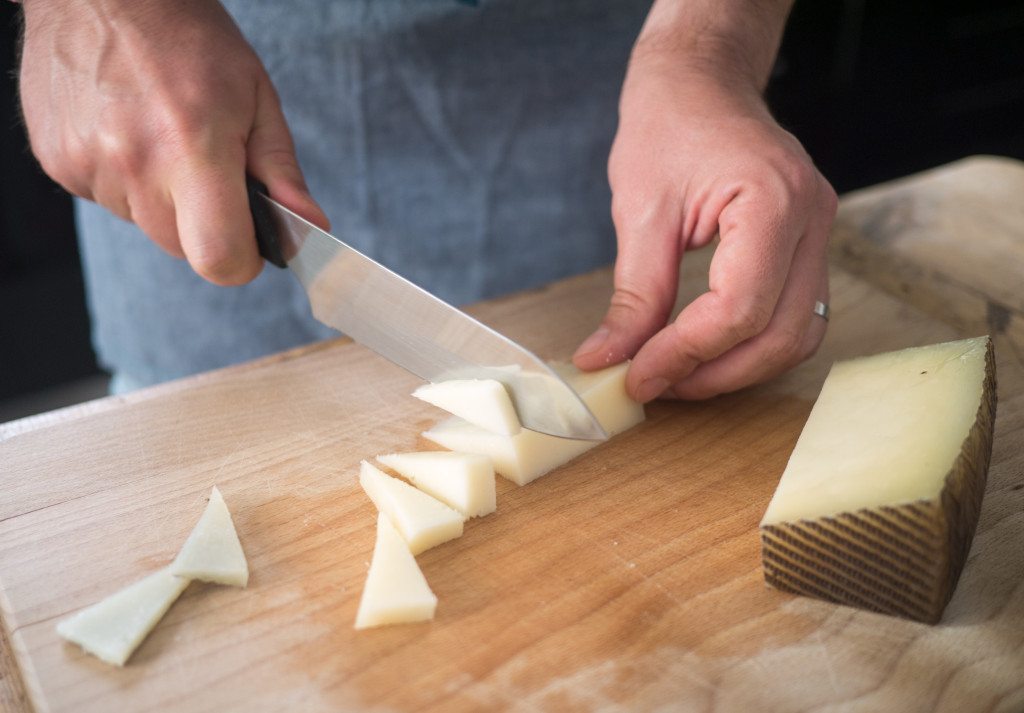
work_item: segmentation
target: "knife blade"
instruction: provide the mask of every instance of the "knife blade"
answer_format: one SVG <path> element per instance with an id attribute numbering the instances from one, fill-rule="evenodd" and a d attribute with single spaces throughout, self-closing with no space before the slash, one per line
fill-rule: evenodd
<path id="1" fill-rule="evenodd" d="M 506 385 L 523 428 L 555 436 L 585 440 L 605 440 L 607 434 L 579 396 L 545 362 L 520 345 L 378 263 L 304 219 L 269 197 L 263 185 L 249 178 L 249 199 L 261 255 L 274 265 L 288 268 L 298 279 L 309 298 L 314 317 L 416 375 L 431 382 L 453 379 L 494 379 Z"/>

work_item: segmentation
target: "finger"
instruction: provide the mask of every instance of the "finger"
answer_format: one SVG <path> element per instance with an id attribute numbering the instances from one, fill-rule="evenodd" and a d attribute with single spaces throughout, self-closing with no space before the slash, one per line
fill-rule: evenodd
<path id="1" fill-rule="evenodd" d="M 814 353 L 826 333 L 827 321 L 812 312 L 817 300 L 827 303 L 828 297 L 825 239 L 820 235 L 810 231 L 798 246 L 787 281 L 768 326 L 763 332 L 725 352 L 721 356 L 701 364 L 689 375 L 669 388 L 667 395 L 685 399 L 701 399 L 732 391 L 773 378 L 799 363 Z"/>
<path id="2" fill-rule="evenodd" d="M 275 91 L 268 79 L 258 84 L 256 118 L 246 144 L 247 166 L 250 173 L 266 185 L 271 196 L 297 214 L 324 229 L 329 231 L 330 225 L 324 212 L 310 194 L 297 161 L 293 141 Z"/>
<path id="3" fill-rule="evenodd" d="M 686 306 L 674 322 L 655 334 L 638 352 L 627 376 L 627 391 L 639 402 L 649 401 L 688 376 L 701 364 L 710 361 L 742 342 L 762 332 L 768 325 L 784 288 L 795 248 L 805 227 L 797 222 L 803 214 L 760 194 L 749 192 L 738 196 L 722 210 L 719 220 L 721 239 L 711 263 L 708 291 Z"/>
<path id="4" fill-rule="evenodd" d="M 98 175 L 93 179 L 89 198 L 123 220 L 131 222 L 133 220 L 131 211 L 124 188 L 120 181 L 114 181 L 106 180 Z"/>
<path id="5" fill-rule="evenodd" d="M 221 285 L 241 285 L 258 276 L 263 264 L 257 250 L 245 183 L 243 146 L 239 143 L 236 147 L 211 152 L 178 171 L 172 180 L 170 190 L 176 217 L 176 226 L 182 249 L 193 269 L 208 281 Z"/>
<path id="6" fill-rule="evenodd" d="M 167 253 L 175 258 L 186 258 L 179 239 L 174 208 L 170 195 L 162 190 L 156 193 L 148 195 L 131 191 L 127 197 L 131 218 L 146 235 L 151 240 Z"/>
<path id="7" fill-rule="evenodd" d="M 641 205 L 627 206 L 623 211 L 614 211 L 618 250 L 614 271 L 614 292 L 608 309 L 598 329 L 583 342 L 574 354 L 573 361 L 580 369 L 589 370 L 605 367 L 632 357 L 648 339 L 666 324 L 676 299 L 680 258 L 680 211 L 676 201 L 667 196 L 650 208 Z"/>

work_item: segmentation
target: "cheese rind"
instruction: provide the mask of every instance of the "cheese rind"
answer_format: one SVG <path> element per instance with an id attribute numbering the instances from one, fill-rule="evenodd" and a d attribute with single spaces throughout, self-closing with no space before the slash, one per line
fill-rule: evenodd
<path id="1" fill-rule="evenodd" d="M 378 514 L 376 540 L 372 559 L 360 601 L 354 629 L 362 629 L 389 624 L 414 622 L 433 619 L 438 599 L 431 590 L 407 545 L 384 512 Z"/>
<path id="2" fill-rule="evenodd" d="M 492 513 L 496 508 L 496 485 L 493 465 L 487 457 L 478 454 L 435 451 L 380 455 L 377 460 L 397 472 L 420 489 L 458 511 L 466 518 L 482 516 Z"/>
<path id="3" fill-rule="evenodd" d="M 249 575 L 247 562 L 228 508 L 218 488 L 214 486 L 205 510 L 170 567 L 171 573 L 177 576 L 233 586 L 246 587 Z"/>
<path id="4" fill-rule="evenodd" d="M 937 621 L 952 592 L 968 552 L 980 509 L 991 449 L 995 409 L 995 368 L 991 341 L 985 337 L 898 351 L 835 364 L 826 380 L 761 523 L 763 565 L 767 582 L 782 589 L 925 621 Z"/>
<path id="5" fill-rule="evenodd" d="M 414 556 L 434 546 L 463 535 L 463 518 L 462 514 L 429 495 L 402 481 L 386 474 L 364 460 L 360 466 L 360 484 L 380 512 L 386 515 L 407 543 Z"/>
<path id="6" fill-rule="evenodd" d="M 413 396 L 427 402 L 480 427 L 488 432 L 506 435 L 514 435 L 520 432 L 521 426 L 510 396 L 506 388 L 501 382 L 491 379 L 457 379 L 423 385 L 414 391 Z"/>
<path id="7" fill-rule="evenodd" d="M 63 638 L 78 645 L 87 652 L 112 665 L 123 666 L 131 655 L 188 585 L 189 580 L 171 574 L 169 567 L 165 567 L 60 622 L 57 626 L 57 632 Z"/>
<path id="8" fill-rule="evenodd" d="M 476 453 L 490 457 L 496 472 L 519 485 L 524 485 L 560 466 L 599 444 L 599 442 L 559 438 L 524 429 L 514 436 L 507 436 L 491 433 L 459 418 L 452 418 L 438 424 L 422 434 L 427 439 L 453 451 Z M 612 436 L 627 430 L 644 419 L 643 406 L 629 398 L 625 389 L 625 378 L 629 363 L 623 363 L 595 372 L 582 372 L 569 365 L 551 365 L 580 396 L 608 434 Z"/>

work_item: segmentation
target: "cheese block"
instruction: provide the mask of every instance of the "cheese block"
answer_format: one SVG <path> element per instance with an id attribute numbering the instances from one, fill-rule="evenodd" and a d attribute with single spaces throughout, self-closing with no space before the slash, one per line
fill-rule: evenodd
<path id="1" fill-rule="evenodd" d="M 169 567 L 165 567 L 64 620 L 57 625 L 57 632 L 63 638 L 78 645 L 87 652 L 112 665 L 122 666 L 188 585 L 189 580 L 171 574 Z"/>
<path id="2" fill-rule="evenodd" d="M 513 436 L 495 434 L 459 418 L 452 418 L 438 424 L 422 434 L 427 439 L 453 451 L 476 453 L 490 457 L 497 473 L 520 485 L 528 483 L 596 446 L 599 442 L 558 438 L 525 429 Z M 644 419 L 643 407 L 628 397 L 625 388 L 625 378 L 629 362 L 594 372 L 582 372 L 569 365 L 552 365 L 555 370 L 578 393 L 608 434 L 612 436 L 627 430 Z"/>
<path id="3" fill-rule="evenodd" d="M 833 365 L 760 524 L 765 581 L 780 589 L 927 622 L 937 622 L 955 587 L 970 546 L 980 510 L 991 451 L 996 404 L 995 367 L 991 339 L 981 337 L 850 360 Z"/>
<path id="4" fill-rule="evenodd" d="M 247 562 L 225 501 L 217 488 L 213 487 L 207 506 L 170 568 L 172 574 L 189 579 L 196 579 L 214 583 L 245 587 L 249 576 Z"/>
<path id="5" fill-rule="evenodd" d="M 458 511 L 466 518 L 488 515 L 496 510 L 496 485 L 493 465 L 487 457 L 478 454 L 449 452 L 415 452 L 377 456 L 377 460 L 413 483 L 416 487 Z"/>
<path id="6" fill-rule="evenodd" d="M 514 435 L 520 431 L 520 424 L 510 396 L 505 386 L 500 381 L 489 379 L 458 379 L 429 384 L 419 387 L 413 392 L 413 396 L 427 402 L 478 426 L 486 431 L 506 435 Z"/>
<path id="7" fill-rule="evenodd" d="M 429 495 L 402 481 L 386 474 L 364 460 L 360 467 L 360 484 L 380 512 L 386 515 L 404 539 L 414 555 L 446 541 L 459 537 L 463 532 L 463 518 L 462 514 Z"/>
<path id="8" fill-rule="evenodd" d="M 370 566 L 356 617 L 355 628 L 362 629 L 389 624 L 414 622 L 433 619 L 438 599 L 430 589 L 407 544 L 402 538 L 384 513 L 378 513 L 376 541 Z"/>

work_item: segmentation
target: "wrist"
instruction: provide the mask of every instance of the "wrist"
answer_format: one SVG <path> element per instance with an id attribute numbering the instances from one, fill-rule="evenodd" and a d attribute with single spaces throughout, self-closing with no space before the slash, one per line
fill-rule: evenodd
<path id="1" fill-rule="evenodd" d="M 792 0 L 655 0 L 633 49 L 631 64 L 644 64 L 729 88 L 733 92 L 762 94 L 775 60 L 785 23 Z"/>
<path id="2" fill-rule="evenodd" d="M 690 55 L 683 55 L 652 46 L 640 47 L 631 59 L 620 97 L 619 110 L 620 118 L 625 121 L 637 120 L 642 121 L 653 112 L 660 112 L 671 106 L 685 108 L 686 115 L 697 121 L 701 117 L 728 117 L 753 119 L 759 122 L 772 121 L 762 90 L 757 84 L 729 70 L 720 62 L 705 62 Z"/>

